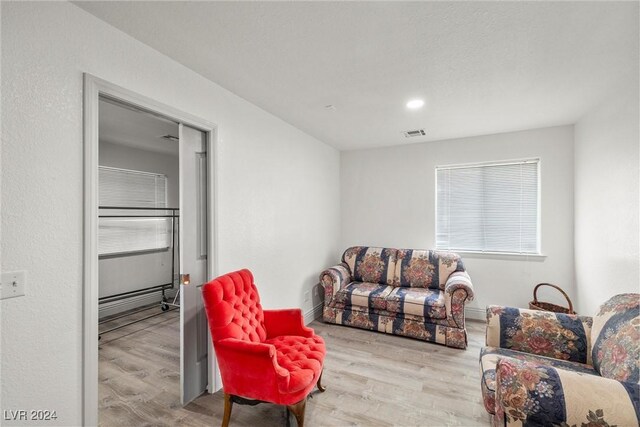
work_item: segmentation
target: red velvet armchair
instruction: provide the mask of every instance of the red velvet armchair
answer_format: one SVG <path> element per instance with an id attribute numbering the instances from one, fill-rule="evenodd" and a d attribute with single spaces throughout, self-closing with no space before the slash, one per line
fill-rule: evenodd
<path id="1" fill-rule="evenodd" d="M 326 352 L 324 341 L 310 328 L 304 327 L 301 309 L 263 310 L 251 271 L 245 269 L 221 276 L 204 285 L 202 291 L 206 313 L 223 385 L 225 404 L 222 426 L 228 426 L 233 403 L 248 404 L 267 402 L 286 406 L 295 416 L 299 426 L 303 426 L 306 398 L 316 384 L 320 391 L 324 391 L 321 381 L 324 357 Z"/>

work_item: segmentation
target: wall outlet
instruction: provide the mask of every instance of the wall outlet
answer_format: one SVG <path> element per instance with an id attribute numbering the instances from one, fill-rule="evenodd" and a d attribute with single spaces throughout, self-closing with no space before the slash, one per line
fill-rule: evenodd
<path id="1" fill-rule="evenodd" d="M 26 278 L 26 271 L 14 271 L 10 272 L 2 273 L 0 279 L 0 299 L 4 299 L 22 296 L 25 296 Z"/>
<path id="2" fill-rule="evenodd" d="M 310 300 L 310 291 L 305 291 L 304 296 L 304 300 L 305 302 L 309 302 Z"/>

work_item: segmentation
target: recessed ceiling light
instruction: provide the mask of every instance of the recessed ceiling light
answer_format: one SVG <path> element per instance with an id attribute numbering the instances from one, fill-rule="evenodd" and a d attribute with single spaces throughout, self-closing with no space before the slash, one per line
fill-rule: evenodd
<path id="1" fill-rule="evenodd" d="M 424 106 L 424 101 L 420 99 L 417 99 L 407 102 L 406 107 L 410 109 L 418 109 Z"/>

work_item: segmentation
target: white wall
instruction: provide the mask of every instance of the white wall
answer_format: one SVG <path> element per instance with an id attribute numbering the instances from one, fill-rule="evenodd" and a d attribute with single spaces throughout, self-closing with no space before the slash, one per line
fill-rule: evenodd
<path id="1" fill-rule="evenodd" d="M 99 296 L 101 297 L 172 282 L 171 268 L 171 250 L 164 250 L 147 253 L 138 253 L 116 256 L 102 257 L 99 261 Z M 178 207 L 178 186 L 179 160 L 177 156 L 159 152 L 144 150 L 100 140 L 99 145 L 99 165 L 163 174 L 167 177 L 167 207 Z M 100 317 L 114 314 L 147 304 L 160 301 L 160 292 L 148 295 L 135 297 L 111 303 L 100 305 Z M 176 291 L 167 291 L 167 296 L 172 296 Z M 174 279 L 179 273 L 176 269 Z M 177 251 L 174 258 L 178 258 Z"/>
<path id="2" fill-rule="evenodd" d="M 547 257 L 540 259 L 527 259 L 520 257 L 497 257 L 463 254 L 463 259 L 472 279 L 476 298 L 469 306 L 471 316 L 484 317 L 483 310 L 487 304 L 499 304 L 526 307 L 531 299 L 533 285 L 540 282 L 550 282 L 562 286 L 571 297 L 575 297 L 573 270 L 573 126 L 558 127 L 410 145 L 397 147 L 343 152 L 341 158 L 341 180 L 342 248 L 357 245 L 374 245 L 403 248 L 435 248 L 435 166 L 443 165 L 539 157 L 541 161 L 542 251 Z M 539 294 L 549 301 L 563 302 L 562 298 L 555 300 L 552 291 Z"/>
<path id="3" fill-rule="evenodd" d="M 339 256 L 339 152 L 314 139 L 72 5 L 65 2 L 2 2 L 2 206 L 2 270 L 28 269 L 27 296 L 1 301 L 1 409 L 49 409 L 58 411 L 57 425 L 79 425 L 82 418 L 82 180 L 82 72 L 87 72 L 219 125 L 218 177 L 219 267 L 221 273 L 247 266 L 253 270 L 266 307 L 298 306 L 308 311 L 312 304 L 303 302 L 303 293 L 317 283 L 317 273 Z"/>
<path id="4" fill-rule="evenodd" d="M 639 226 L 640 208 L 639 200 L 640 136 L 638 66 L 630 71 L 633 76 L 631 80 L 581 119 L 575 126 L 575 271 L 579 311 L 594 315 L 599 305 L 615 294 L 627 292 L 640 292 L 640 230 Z"/>

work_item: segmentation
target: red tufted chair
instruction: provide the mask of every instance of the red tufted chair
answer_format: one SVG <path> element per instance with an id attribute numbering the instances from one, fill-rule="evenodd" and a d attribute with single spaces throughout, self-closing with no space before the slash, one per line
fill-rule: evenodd
<path id="1" fill-rule="evenodd" d="M 222 426 L 228 426 L 233 403 L 250 404 L 268 402 L 286 406 L 295 416 L 299 426 L 303 426 L 306 398 L 316 383 L 320 391 L 324 391 L 321 381 L 324 357 L 326 352 L 323 339 L 315 334 L 313 329 L 304 327 L 301 309 L 263 310 L 251 271 L 245 269 L 221 276 L 204 285 L 202 289 L 204 304 L 223 384 L 225 404 Z"/>

